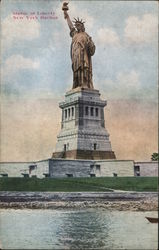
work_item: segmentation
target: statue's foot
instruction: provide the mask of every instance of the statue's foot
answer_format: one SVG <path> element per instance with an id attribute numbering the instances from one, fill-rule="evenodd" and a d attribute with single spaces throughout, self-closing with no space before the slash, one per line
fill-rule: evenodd
<path id="1" fill-rule="evenodd" d="M 87 84 L 83 84 L 81 87 L 85 89 L 88 89 L 89 88 Z"/>

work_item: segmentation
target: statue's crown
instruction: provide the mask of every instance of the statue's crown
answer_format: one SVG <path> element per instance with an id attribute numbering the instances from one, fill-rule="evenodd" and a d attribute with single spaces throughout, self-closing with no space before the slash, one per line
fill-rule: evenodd
<path id="1" fill-rule="evenodd" d="M 84 25 L 85 22 L 81 19 L 81 21 L 78 17 L 77 20 L 75 17 L 73 22 L 76 24 L 79 23 L 83 25 Z"/>

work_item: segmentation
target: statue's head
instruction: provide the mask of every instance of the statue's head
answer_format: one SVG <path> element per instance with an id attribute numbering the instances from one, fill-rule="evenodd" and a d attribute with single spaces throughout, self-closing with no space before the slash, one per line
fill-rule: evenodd
<path id="1" fill-rule="evenodd" d="M 77 19 L 73 18 L 76 20 L 72 22 L 74 22 L 74 25 L 78 32 L 81 32 L 79 31 L 84 32 L 85 30 L 84 23 L 86 23 L 81 20 L 83 19 L 79 20 L 79 18 Z"/>

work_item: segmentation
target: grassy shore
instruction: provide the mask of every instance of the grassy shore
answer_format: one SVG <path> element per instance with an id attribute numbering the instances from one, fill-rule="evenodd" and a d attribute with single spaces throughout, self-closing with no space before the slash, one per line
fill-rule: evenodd
<path id="1" fill-rule="evenodd" d="M 100 192 L 116 190 L 135 191 L 152 191 L 157 192 L 158 184 L 158 177 L 109 177 L 87 178 L 62 178 L 58 179 L 52 178 L 46 178 L 42 179 L 34 178 L 11 178 L 5 177 L 0 179 L 0 191 L 42 191 L 65 192 L 82 192 L 86 191 L 89 192 L 93 191 Z"/>

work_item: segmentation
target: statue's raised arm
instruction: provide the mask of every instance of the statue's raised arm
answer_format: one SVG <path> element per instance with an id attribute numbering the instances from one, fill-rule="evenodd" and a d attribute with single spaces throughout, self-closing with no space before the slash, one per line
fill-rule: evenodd
<path id="1" fill-rule="evenodd" d="M 70 29 L 70 36 L 72 37 L 71 52 L 72 65 L 73 75 L 73 89 L 77 87 L 94 89 L 93 88 L 92 75 L 92 64 L 91 57 L 94 55 L 95 51 L 95 46 L 91 38 L 85 31 L 84 23 L 82 20 L 76 19 L 75 18 L 74 25 L 73 25 L 67 12 L 68 10 L 68 3 L 64 1 L 62 8 L 64 12 L 64 17 L 67 21 L 68 25 Z"/>
<path id="2" fill-rule="evenodd" d="M 67 12 L 69 10 L 68 6 L 68 2 L 64 2 L 62 8 L 62 9 L 64 12 L 64 17 L 67 21 L 68 25 L 71 31 L 74 27 Z"/>

